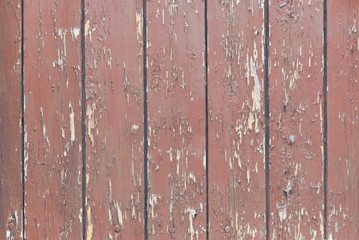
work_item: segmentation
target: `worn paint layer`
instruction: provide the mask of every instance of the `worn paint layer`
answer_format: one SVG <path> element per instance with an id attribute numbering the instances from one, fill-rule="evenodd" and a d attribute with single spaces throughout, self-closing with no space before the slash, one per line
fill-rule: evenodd
<path id="1" fill-rule="evenodd" d="M 323 1 L 270 1 L 269 83 L 270 105 L 270 220 L 270 239 L 315 239 L 324 237 L 324 225 L 323 158 L 323 92 Z"/>
<path id="2" fill-rule="evenodd" d="M 20 1 L 15 0 L 13 1 L 1 1 L 0 4 L 0 239 L 21 239 L 22 231 L 22 185 L 21 181 L 22 177 L 21 154 L 22 154 L 21 137 L 21 35 L 21 14 Z"/>
<path id="3" fill-rule="evenodd" d="M 144 239 L 144 217 L 143 140 L 143 54 L 142 17 L 143 13 L 142 0 L 118 0 L 114 1 L 86 0 L 86 23 L 85 27 L 86 47 L 86 123 L 87 127 L 86 138 L 87 145 L 86 150 L 86 171 L 88 175 L 86 189 L 87 227 L 86 225 L 87 239 Z"/>
<path id="4" fill-rule="evenodd" d="M 21 239 L 23 232 L 27 239 L 80 239 L 85 234 L 85 239 L 144 239 L 144 204 L 143 41 L 143 0 L 85 0 L 86 86 L 81 86 L 81 1 L 25 1 L 25 18 L 21 19 L 21 2 L 17 0 L 0 2 L 0 239 Z M 265 239 L 265 210 L 263 86 L 264 72 L 264 1 L 208 0 L 208 46 L 209 166 L 206 166 L 205 125 L 205 37 L 204 0 L 155 0 L 147 3 L 148 132 L 148 220 L 148 239 L 206 239 L 206 194 L 209 194 L 209 239 Z M 323 166 L 324 154 L 323 142 L 325 115 L 323 104 L 323 0 L 298 1 L 278 0 L 270 2 L 269 84 L 270 88 L 270 186 L 270 239 L 323 239 L 326 220 L 329 239 L 357 239 L 359 234 L 358 141 L 358 65 L 359 47 L 358 18 L 359 4 L 354 0 L 328 2 L 328 154 L 328 220 L 324 218 Z M 25 26 L 24 79 L 25 102 L 21 102 L 21 20 Z M 81 130 L 81 89 L 86 87 L 86 133 Z M 21 158 L 22 106 L 25 110 L 24 159 Z M 87 151 L 85 183 L 81 181 L 82 151 Z M 25 177 L 25 221 L 23 217 L 21 177 Z M 82 208 L 81 184 L 86 185 L 86 207 Z M 209 193 L 206 193 L 206 169 L 209 175 Z M 86 136 L 87 148 L 82 147 L 82 135 Z M 84 210 L 88 219 L 81 219 Z M 83 220 L 86 224 L 82 234 Z"/>
<path id="5" fill-rule="evenodd" d="M 328 94 L 327 98 L 328 106 L 328 239 L 357 239 L 359 235 L 359 134 L 359 87 L 358 82 L 359 72 L 358 68 L 359 60 L 359 1 L 349 0 L 347 1 L 328 1 Z"/>
<path id="6" fill-rule="evenodd" d="M 80 239 L 82 235 L 82 224 L 79 216 L 81 212 L 81 167 L 82 163 L 81 154 L 81 108 L 80 104 L 81 82 L 81 51 L 79 34 L 81 1 L 38 1 L 24 1 L 25 14 L 24 18 L 25 46 L 24 58 L 25 126 L 25 207 L 26 212 L 25 233 L 27 239 Z"/>
<path id="7" fill-rule="evenodd" d="M 203 161 L 205 153 L 205 76 L 204 55 L 205 51 L 204 10 L 204 1 L 195 1 L 161 0 L 159 1 L 147 1 L 147 18 L 148 40 L 147 44 L 148 84 L 148 140 L 149 214 L 148 229 L 149 239 L 204 239 L 206 235 L 206 171 Z"/>
<path id="8" fill-rule="evenodd" d="M 264 64 L 264 6 L 261 2 L 232 0 L 230 1 L 214 1 L 209 4 L 208 17 L 209 54 L 208 63 L 209 72 L 208 80 L 209 126 L 209 205 L 210 239 L 265 239 L 265 191 L 264 146 L 264 100 L 263 96 Z"/>

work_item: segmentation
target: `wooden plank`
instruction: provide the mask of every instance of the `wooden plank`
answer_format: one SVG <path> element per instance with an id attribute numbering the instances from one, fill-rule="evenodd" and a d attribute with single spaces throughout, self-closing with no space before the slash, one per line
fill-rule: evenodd
<path id="1" fill-rule="evenodd" d="M 22 151 L 21 102 L 21 4 L 19 0 L 12 1 L 1 1 L 0 4 L 0 98 L 0 194 L 0 239 L 21 239 L 23 223 L 22 194 Z"/>
<path id="2" fill-rule="evenodd" d="M 81 124 L 81 103 L 80 99 L 81 89 L 81 64 L 80 29 L 81 7 L 80 1 L 46 1 L 34 0 L 32 1 L 24 1 L 24 18 L 25 44 L 24 67 L 25 121 L 25 205 L 26 219 L 25 233 L 27 239 L 80 239 L 82 226 L 81 221 L 81 168 L 82 164 L 81 153 L 81 141 L 82 137 Z"/>
<path id="3" fill-rule="evenodd" d="M 87 0 L 85 6 L 87 11 L 85 26 L 86 48 L 86 124 L 87 128 L 86 139 L 86 173 L 87 188 L 86 193 L 86 211 L 87 215 L 86 224 L 87 239 L 142 239 L 144 235 L 144 220 L 143 137 L 144 133 L 143 126 L 143 54 L 142 17 L 143 13 L 142 0 L 119 0 L 113 1 Z"/>
<path id="4" fill-rule="evenodd" d="M 359 136 L 359 91 L 358 80 L 359 72 L 358 68 L 359 46 L 359 25 L 358 21 L 359 5 L 359 1 L 349 0 L 347 1 L 328 1 L 328 97 L 327 101 L 328 105 L 328 235 L 329 239 L 358 239 L 359 233 L 359 144 L 358 140 Z"/>
<path id="5" fill-rule="evenodd" d="M 324 238 L 324 217 L 323 206 L 324 201 L 323 186 L 323 110 L 322 106 L 323 98 L 323 67 L 322 63 L 323 53 L 323 1 L 291 1 L 279 0 L 270 3 L 270 43 L 269 47 L 270 61 L 269 89 L 270 99 L 270 211 L 270 239 L 301 239 Z"/>
<path id="6" fill-rule="evenodd" d="M 255 238 L 264 239 L 266 234 L 265 219 L 265 186 L 264 127 L 265 123 L 264 114 L 263 82 L 264 78 L 264 6 L 261 2 L 233 1 L 211 1 L 208 5 L 209 67 L 208 87 L 209 103 L 209 205 L 210 239 L 242 239 Z"/>
<path id="7" fill-rule="evenodd" d="M 149 185 L 148 196 L 149 208 L 148 225 L 149 239 L 205 239 L 206 233 L 206 177 L 205 154 L 205 126 L 206 122 L 205 111 L 205 55 L 204 1 L 174 1 L 160 0 L 147 2 L 147 21 L 148 37 L 147 48 L 148 74 L 147 78 L 148 86 L 148 177 Z"/>

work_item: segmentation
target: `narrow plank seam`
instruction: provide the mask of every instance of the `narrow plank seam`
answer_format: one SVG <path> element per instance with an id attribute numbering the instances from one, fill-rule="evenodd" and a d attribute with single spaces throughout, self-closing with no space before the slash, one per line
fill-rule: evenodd
<path id="1" fill-rule="evenodd" d="M 324 161 L 324 201 L 324 239 L 327 239 L 327 195 L 328 173 L 328 153 L 327 144 L 328 140 L 327 129 L 327 0 L 324 0 L 323 3 L 324 12 L 323 17 L 323 38 L 324 46 L 323 53 L 324 57 L 323 76 L 323 110 L 324 114 L 323 118 L 323 127 L 324 131 L 323 135 Z"/>
<path id="2" fill-rule="evenodd" d="M 26 235 L 25 230 L 25 126 L 25 122 L 24 118 L 25 110 L 24 81 L 24 0 L 21 0 L 21 57 L 20 55 L 21 61 L 21 152 L 22 177 L 21 182 L 22 180 L 22 237 L 24 240 Z"/>
<path id="3" fill-rule="evenodd" d="M 144 120 L 143 118 L 144 124 L 144 234 L 145 240 L 149 239 L 148 238 L 148 141 L 147 136 L 148 130 L 148 126 L 147 103 L 147 27 L 146 4 L 146 0 L 143 0 L 143 75 L 143 81 L 144 107 L 143 112 L 144 110 Z"/>
<path id="4" fill-rule="evenodd" d="M 208 137 L 209 121 L 208 96 L 208 5 L 207 0 L 205 0 L 205 104 L 206 118 L 205 141 L 206 147 L 205 145 L 206 150 L 205 154 L 206 154 L 206 204 L 206 239 L 208 240 L 209 238 L 209 156 Z"/>
<path id="5" fill-rule="evenodd" d="M 270 198 L 269 194 L 270 184 L 269 153 L 270 149 L 269 138 L 269 130 L 270 132 L 269 125 L 269 71 L 268 65 L 269 59 L 269 0 L 264 1 L 265 7 L 265 15 L 264 19 L 265 31 L 265 47 L 264 51 L 265 59 L 265 79 L 264 84 L 265 118 L 265 183 L 266 217 L 265 216 L 266 224 L 266 240 L 269 240 L 270 234 L 269 224 L 270 214 Z"/>
<path id="6" fill-rule="evenodd" d="M 87 239 L 86 238 L 86 200 L 86 121 L 86 71 L 85 66 L 86 68 L 85 61 L 85 0 L 81 0 L 81 38 L 82 68 L 82 77 L 81 81 L 82 85 L 81 104 L 82 110 L 81 120 L 82 130 L 82 185 L 82 219 L 83 223 L 82 230 L 83 240 Z"/>

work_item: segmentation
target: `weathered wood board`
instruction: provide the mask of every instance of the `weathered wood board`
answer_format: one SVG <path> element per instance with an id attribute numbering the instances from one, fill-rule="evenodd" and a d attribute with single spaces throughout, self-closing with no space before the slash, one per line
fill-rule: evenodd
<path id="1" fill-rule="evenodd" d="M 143 16 L 142 0 L 118 0 L 114 1 L 86 0 L 85 5 L 86 17 L 85 21 L 86 55 L 86 192 L 86 239 L 144 239 L 144 217 L 143 140 L 143 39 L 142 32 Z"/>
<path id="2" fill-rule="evenodd" d="M 280 0 L 270 2 L 269 15 L 270 32 L 269 57 L 270 132 L 270 239 L 307 239 L 324 237 L 324 216 L 323 147 L 323 45 L 323 1 L 289 1 Z"/>
<path id="3" fill-rule="evenodd" d="M 158 1 L 147 1 L 147 62 L 148 72 L 147 76 L 148 106 L 148 177 L 149 181 L 148 198 L 148 231 L 149 239 L 206 239 L 206 177 L 205 154 L 205 126 L 206 122 L 205 109 L 205 54 L 204 1 L 174 1 L 160 0 Z"/>
<path id="4" fill-rule="evenodd" d="M 264 6 L 262 2 L 237 1 L 216 1 L 208 2 L 208 28 L 209 48 L 208 65 L 209 69 L 208 82 L 209 128 L 209 209 L 210 239 L 244 239 L 253 238 L 264 239 L 266 234 L 265 219 L 265 172 L 264 165 L 265 161 L 264 152 L 264 100 L 263 96 L 264 66 Z"/>
<path id="5" fill-rule="evenodd" d="M 359 233 L 359 117 L 359 87 L 358 82 L 359 72 L 358 68 L 359 58 L 359 16 L 359 2 L 354 0 L 342 1 L 334 1 L 330 0 L 328 3 L 328 40 L 327 44 L 328 50 L 328 94 L 327 98 L 328 110 L 328 226 L 328 239 L 358 239 Z"/>
<path id="6" fill-rule="evenodd" d="M 357 239 L 359 235 L 359 146 L 358 73 L 359 51 L 359 4 L 356 0 L 260 1 L 216 0 L 47 0 L 5 0 L 0 2 L 0 239 L 200 239 Z"/>
<path id="7" fill-rule="evenodd" d="M 21 2 L 18 0 L 12 1 L 1 1 L 0 4 L 0 239 L 21 239 L 23 227 L 22 186 L 22 123 L 21 108 L 22 104 L 21 95 L 21 91 L 22 87 L 21 82 Z"/>
<path id="8" fill-rule="evenodd" d="M 25 101 L 24 105 L 25 137 L 25 167 L 25 233 L 26 239 L 81 239 L 82 226 L 81 219 L 82 208 L 81 184 L 81 168 L 82 164 L 81 153 L 81 141 L 82 137 L 81 124 L 81 58 L 80 33 L 81 5 L 80 1 L 48 1 L 32 0 L 34 1 L 24 1 L 24 87 Z"/>

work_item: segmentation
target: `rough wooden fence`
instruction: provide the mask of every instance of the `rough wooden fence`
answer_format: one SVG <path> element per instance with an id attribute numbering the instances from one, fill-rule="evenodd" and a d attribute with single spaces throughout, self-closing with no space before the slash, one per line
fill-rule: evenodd
<path id="1" fill-rule="evenodd" d="M 358 87 L 359 35 L 359 2 L 355 0 L 271 0 L 81 0 L 0 0 L 0 239 L 192 239 L 359 239 L 359 91 Z"/>

